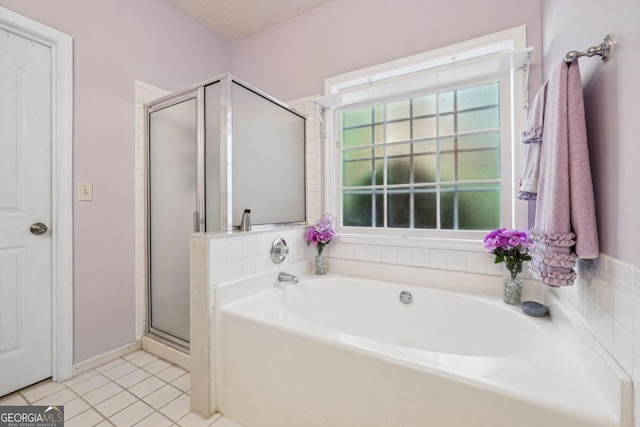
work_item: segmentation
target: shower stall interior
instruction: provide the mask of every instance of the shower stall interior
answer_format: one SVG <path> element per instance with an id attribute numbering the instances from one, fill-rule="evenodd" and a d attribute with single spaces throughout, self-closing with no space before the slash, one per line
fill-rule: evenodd
<path id="1" fill-rule="evenodd" d="M 165 97 L 146 105 L 147 123 L 147 307 L 147 331 L 184 347 L 189 348 L 189 238 L 192 233 L 229 233 L 238 228 L 243 211 L 250 208 L 253 228 L 265 228 L 281 224 L 306 223 L 305 136 L 306 118 L 284 104 L 230 75 L 224 75 L 187 90 Z"/>

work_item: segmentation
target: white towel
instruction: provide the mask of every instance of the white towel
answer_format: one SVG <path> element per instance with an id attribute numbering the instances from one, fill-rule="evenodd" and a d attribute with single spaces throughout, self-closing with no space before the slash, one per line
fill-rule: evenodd
<path id="1" fill-rule="evenodd" d="M 539 90 L 535 97 L 528 115 L 528 125 L 526 130 L 522 132 L 522 142 L 524 145 L 523 167 L 518 198 L 522 200 L 536 200 L 537 198 L 541 146 L 543 137 L 544 127 L 544 113 L 546 101 L 547 82 Z"/>

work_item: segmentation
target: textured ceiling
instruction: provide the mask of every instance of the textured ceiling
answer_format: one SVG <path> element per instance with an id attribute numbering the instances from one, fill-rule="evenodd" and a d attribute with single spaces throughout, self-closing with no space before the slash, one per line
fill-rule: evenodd
<path id="1" fill-rule="evenodd" d="M 334 0 L 167 0 L 185 12 L 220 36 L 229 41 L 239 40 L 250 37 L 325 4 L 329 3 Z"/>

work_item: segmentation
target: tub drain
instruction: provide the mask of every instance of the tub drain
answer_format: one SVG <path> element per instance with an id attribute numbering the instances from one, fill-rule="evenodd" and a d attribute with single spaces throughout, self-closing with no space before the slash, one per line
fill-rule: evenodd
<path id="1" fill-rule="evenodd" d="M 408 305 L 412 303 L 413 299 L 413 297 L 411 293 L 407 291 L 402 291 L 399 295 L 399 299 L 401 303 Z"/>

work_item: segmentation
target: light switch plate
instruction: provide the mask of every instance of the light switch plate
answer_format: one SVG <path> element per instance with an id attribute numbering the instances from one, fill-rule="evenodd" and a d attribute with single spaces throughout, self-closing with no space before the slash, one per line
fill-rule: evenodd
<path id="1" fill-rule="evenodd" d="M 78 201 L 93 201 L 93 187 L 92 182 L 82 182 L 78 181 L 77 183 Z"/>

